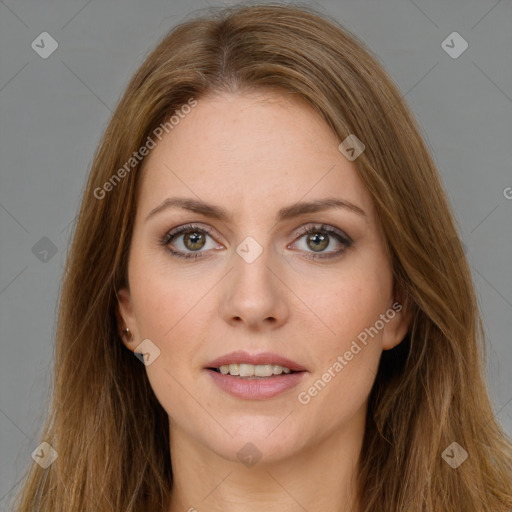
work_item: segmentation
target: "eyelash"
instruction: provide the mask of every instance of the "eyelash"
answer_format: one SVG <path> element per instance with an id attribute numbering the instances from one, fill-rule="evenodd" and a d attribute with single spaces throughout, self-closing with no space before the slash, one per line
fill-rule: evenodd
<path id="1" fill-rule="evenodd" d="M 351 246 L 352 242 L 351 238 L 346 235 L 342 232 L 323 224 L 319 224 L 301 228 L 297 235 L 297 240 L 308 234 L 322 232 L 334 237 L 345 247 L 343 249 L 325 254 L 317 253 L 306 257 L 315 260 L 319 260 L 333 258 L 340 255 Z M 166 247 L 167 251 L 173 256 L 185 259 L 197 259 L 205 256 L 200 255 L 206 251 L 200 251 L 189 253 L 183 253 L 179 251 L 174 251 L 166 246 L 181 234 L 196 231 L 210 236 L 213 231 L 211 228 L 204 228 L 194 224 L 189 224 L 181 226 L 169 232 L 159 241 L 162 246 Z"/>

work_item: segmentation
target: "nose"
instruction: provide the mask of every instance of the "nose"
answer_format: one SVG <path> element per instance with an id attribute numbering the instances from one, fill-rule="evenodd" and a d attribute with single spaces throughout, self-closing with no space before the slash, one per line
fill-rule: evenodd
<path id="1" fill-rule="evenodd" d="M 227 322 L 234 325 L 244 324 L 253 330 L 275 329 L 285 323 L 289 315 L 289 306 L 287 298 L 290 292 L 283 280 L 279 264 L 270 249 L 265 248 L 255 259 L 246 257 L 242 251 L 234 253 L 232 260 L 233 267 L 224 280 L 222 297 L 219 311 L 222 318 Z"/>

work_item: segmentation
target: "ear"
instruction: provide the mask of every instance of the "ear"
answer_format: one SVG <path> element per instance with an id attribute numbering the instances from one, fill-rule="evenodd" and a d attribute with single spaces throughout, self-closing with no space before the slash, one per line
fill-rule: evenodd
<path id="1" fill-rule="evenodd" d="M 115 309 L 115 313 L 119 332 L 124 345 L 129 349 L 133 351 L 137 345 L 136 340 L 140 339 L 132 304 L 130 290 L 126 287 L 122 287 L 117 293 L 117 303 Z M 129 328 L 133 337 L 131 338 L 122 332 L 125 328 Z"/>
<path id="2" fill-rule="evenodd" d="M 384 327 L 382 341 L 382 346 L 383 350 L 390 350 L 399 344 L 405 337 L 409 328 L 411 320 L 411 311 L 406 301 L 396 300 L 391 304 L 386 313 L 388 320 Z"/>

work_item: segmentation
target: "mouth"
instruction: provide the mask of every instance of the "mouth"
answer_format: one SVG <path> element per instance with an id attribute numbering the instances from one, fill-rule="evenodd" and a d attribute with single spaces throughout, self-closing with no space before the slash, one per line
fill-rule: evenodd
<path id="1" fill-rule="evenodd" d="M 260 364 L 256 365 L 243 363 L 233 363 L 217 366 L 208 366 L 203 370 L 211 377 L 212 383 L 224 392 L 238 399 L 247 400 L 265 400 L 274 398 L 283 393 L 288 392 L 300 384 L 309 373 L 305 370 L 294 370 L 285 366 L 274 364 Z"/>
<path id="2" fill-rule="evenodd" d="M 205 365 L 205 369 L 211 370 L 226 375 L 237 376 L 241 378 L 258 377 L 267 378 L 284 374 L 297 373 L 308 370 L 298 363 L 290 359 L 275 353 L 265 352 L 255 353 L 251 354 L 245 351 L 235 351 L 217 358 Z"/>
<path id="3" fill-rule="evenodd" d="M 293 370 L 285 366 L 274 364 L 260 364 L 256 365 L 247 363 L 232 363 L 228 364 L 225 364 L 218 367 L 210 367 L 205 369 L 224 375 L 227 375 L 247 380 L 277 378 L 284 375 L 288 375 L 296 373 L 301 373 L 301 371 Z"/>
<path id="4" fill-rule="evenodd" d="M 251 354 L 245 351 L 236 351 L 224 355 L 206 364 L 204 370 L 210 377 L 213 383 L 223 391 L 238 399 L 249 400 L 264 400 L 272 398 L 291 390 L 307 377 L 309 370 L 298 363 L 290 359 L 275 353 L 263 352 Z"/>

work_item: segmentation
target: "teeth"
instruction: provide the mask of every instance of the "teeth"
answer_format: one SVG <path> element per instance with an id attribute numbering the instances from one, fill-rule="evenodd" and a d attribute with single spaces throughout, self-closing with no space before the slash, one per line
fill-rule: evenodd
<path id="1" fill-rule="evenodd" d="M 243 364 L 235 364 L 223 365 L 218 368 L 221 374 L 229 374 L 235 376 L 239 376 L 243 378 L 252 377 L 269 377 L 273 375 L 278 375 L 283 373 L 287 374 L 291 373 L 291 369 L 278 365 L 265 364 L 261 365 Z"/>

